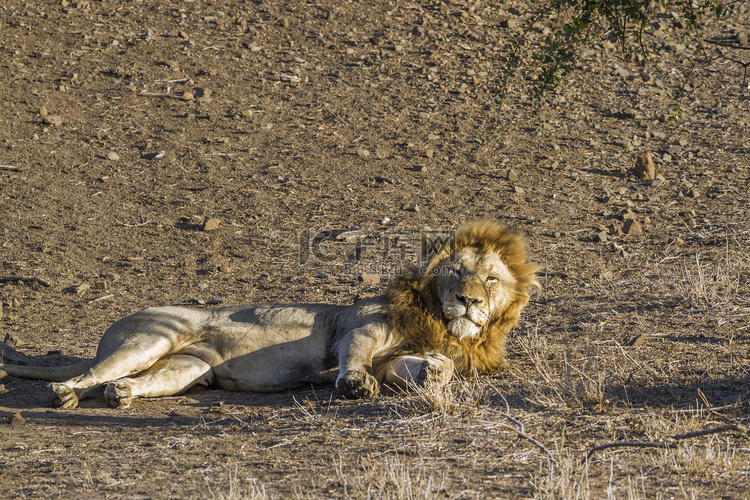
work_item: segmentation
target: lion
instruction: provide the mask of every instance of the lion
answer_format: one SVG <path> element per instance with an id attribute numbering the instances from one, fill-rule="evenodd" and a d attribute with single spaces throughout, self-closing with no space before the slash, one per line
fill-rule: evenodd
<path id="1" fill-rule="evenodd" d="M 480 221 L 462 226 L 438 247 L 433 256 L 421 265 L 406 267 L 387 288 L 384 296 L 362 299 L 349 306 L 314 304 L 263 304 L 204 309 L 181 307 L 151 307 L 115 322 L 103 335 L 94 359 L 64 367 L 42 367 L 2 364 L 0 368 L 13 376 L 50 381 L 56 407 L 72 409 L 95 388 L 105 385 L 104 398 L 114 408 L 128 408 L 136 398 L 150 398 L 177 395 L 197 386 L 211 386 L 233 391 L 278 392 L 311 383 L 334 383 L 339 393 L 348 398 L 371 398 L 378 395 L 383 385 L 407 390 L 425 384 L 446 384 L 456 375 L 490 374 L 506 366 L 504 347 L 509 330 L 515 326 L 534 286 L 539 265 L 529 262 L 523 237 L 496 221 Z"/>

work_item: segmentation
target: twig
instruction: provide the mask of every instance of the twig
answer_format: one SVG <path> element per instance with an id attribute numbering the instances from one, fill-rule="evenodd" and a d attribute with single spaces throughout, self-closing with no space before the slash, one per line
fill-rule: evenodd
<path id="1" fill-rule="evenodd" d="M 675 445 L 682 440 L 698 437 L 725 432 L 734 431 L 746 434 L 750 434 L 748 428 L 738 424 L 727 424 L 721 426 L 697 431 L 669 436 L 676 443 L 660 442 L 628 442 L 624 441 L 618 442 L 608 443 L 596 446 L 590 449 L 582 460 L 582 464 L 585 464 L 595 452 L 605 449 L 620 447 L 637 447 L 644 448 L 646 447 L 668 449 Z"/>
<path id="2" fill-rule="evenodd" d="M 191 100 L 180 96 L 178 96 L 173 94 L 161 93 L 154 93 L 145 91 L 141 91 L 139 95 L 147 96 L 152 97 L 158 97 L 171 98 L 183 101 L 189 101 Z"/>
<path id="3" fill-rule="evenodd" d="M 126 223 L 122 222 L 117 219 L 115 219 L 116 222 L 123 226 L 128 227 L 140 227 L 145 226 L 155 221 L 157 219 L 152 219 L 141 223 L 133 224 Z"/>
<path id="4" fill-rule="evenodd" d="M 520 437 L 530 442 L 536 446 L 546 454 L 551 462 L 555 463 L 557 462 L 553 455 L 545 445 L 536 439 L 526 433 L 523 424 L 518 420 L 507 412 L 505 412 L 492 408 L 487 407 L 489 410 L 504 417 L 516 425 L 517 428 L 510 425 L 499 422 L 497 424 L 505 428 L 513 431 Z M 510 408 L 504 396 L 493 384 L 489 383 L 489 385 L 493 390 L 497 394 L 505 401 L 506 409 Z"/>
<path id="5" fill-rule="evenodd" d="M 89 304 L 90 304 L 103 300 L 113 297 L 114 297 L 114 294 L 110 294 L 92 300 L 86 303 Z"/>
<path id="6" fill-rule="evenodd" d="M 38 277 L 33 276 L 9 275 L 7 276 L 0 276 L 0 283 L 19 282 L 33 283 L 37 283 L 44 287 L 49 287 L 50 283 Z"/>
<path id="7" fill-rule="evenodd" d="M 19 170 L 22 170 L 18 167 L 7 165 L 0 165 L 0 170 L 21 171 Z"/>

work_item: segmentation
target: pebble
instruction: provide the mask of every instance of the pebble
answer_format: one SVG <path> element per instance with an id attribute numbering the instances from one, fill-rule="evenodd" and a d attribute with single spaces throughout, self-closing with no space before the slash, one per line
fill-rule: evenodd
<path id="1" fill-rule="evenodd" d="M 194 96 L 193 92 L 188 91 L 184 91 L 182 95 L 183 99 L 187 100 L 191 100 L 195 97 Z"/>
<path id="2" fill-rule="evenodd" d="M 39 115 L 43 117 L 47 116 L 48 115 L 48 111 L 46 107 L 45 106 L 41 106 L 38 111 Z"/>
<path id="3" fill-rule="evenodd" d="M 207 219 L 206 219 L 203 225 L 203 231 L 213 231 L 218 229 L 221 223 L 221 220 L 217 218 L 209 218 Z"/>
<path id="4" fill-rule="evenodd" d="M 514 192 L 517 194 L 525 194 L 526 190 L 520 186 L 514 186 Z"/>
<path id="5" fill-rule="evenodd" d="M 636 216 L 635 212 L 634 212 L 630 209 L 626 209 L 621 215 L 622 220 L 624 221 L 631 220 L 635 220 Z"/>
<path id="6" fill-rule="evenodd" d="M 419 213 L 420 211 L 420 209 L 418 205 L 417 204 L 413 204 L 404 208 L 404 210 L 411 212 Z"/>
<path id="7" fill-rule="evenodd" d="M 12 417 L 9 423 L 12 426 L 19 426 L 24 424 L 25 423 L 25 419 L 21 414 L 20 412 L 16 412 Z"/>
<path id="8" fill-rule="evenodd" d="M 364 149 L 358 149 L 356 152 L 357 156 L 361 157 L 362 158 L 369 158 L 370 154 L 370 153 L 368 150 Z"/>
<path id="9" fill-rule="evenodd" d="M 423 165 L 414 165 L 411 170 L 415 172 L 423 172 L 423 173 L 427 171 L 427 167 Z"/>
<path id="10" fill-rule="evenodd" d="M 621 67 L 617 67 L 613 72 L 613 75 L 625 78 L 629 77 L 630 75 L 629 71 L 626 69 Z"/>
<path id="11" fill-rule="evenodd" d="M 658 187 L 664 184 L 666 180 L 663 175 L 659 174 L 658 174 L 652 182 L 651 185 L 653 187 Z"/>
<path id="12" fill-rule="evenodd" d="M 207 97 L 205 98 L 211 97 L 212 93 L 212 91 L 208 89 L 201 87 L 196 87 L 194 90 L 194 95 L 198 97 Z"/>
<path id="13" fill-rule="evenodd" d="M 432 158 L 433 157 L 435 152 L 434 149 L 429 148 L 427 149 L 426 149 L 425 153 L 428 158 Z"/>
<path id="14" fill-rule="evenodd" d="M 315 275 L 312 277 L 319 279 L 325 279 L 329 278 L 329 275 L 326 273 L 320 273 Z"/>
<path id="15" fill-rule="evenodd" d="M 48 116 L 44 116 L 43 121 L 45 124 L 50 125 L 56 127 L 58 127 L 62 125 L 63 121 L 62 117 L 58 115 L 46 115 Z"/>
<path id="16" fill-rule="evenodd" d="M 645 151 L 638 156 L 634 169 L 635 176 L 644 179 L 651 180 L 655 178 L 655 165 L 650 151 Z"/>
<path id="17" fill-rule="evenodd" d="M 630 235 L 635 235 L 642 234 L 642 226 L 639 222 L 634 219 L 630 219 L 625 222 L 623 229 L 623 233 Z"/>
<path id="18" fill-rule="evenodd" d="M 595 238 L 597 242 L 603 243 L 607 241 L 608 239 L 608 232 L 603 230 L 597 233 Z"/>
<path id="19" fill-rule="evenodd" d="M 116 161 L 120 159 L 119 155 L 117 153 L 112 151 L 112 152 L 107 153 L 106 158 L 108 160 L 112 161 Z"/>
<path id="20" fill-rule="evenodd" d="M 509 182 L 515 182 L 518 180 L 518 176 L 517 173 L 512 170 L 509 170 L 506 177 Z"/>
<path id="21" fill-rule="evenodd" d="M 367 273 L 363 273 L 358 276 L 358 281 L 367 284 L 376 285 L 380 283 L 381 279 L 380 275 L 376 274 Z"/>

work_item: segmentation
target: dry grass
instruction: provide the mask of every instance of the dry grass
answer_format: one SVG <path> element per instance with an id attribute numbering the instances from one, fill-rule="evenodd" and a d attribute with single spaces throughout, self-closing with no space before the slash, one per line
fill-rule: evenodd
<path id="1" fill-rule="evenodd" d="M 344 496 L 349 498 L 409 500 L 432 499 L 446 492 L 447 470 L 438 474 L 428 473 L 424 461 L 414 461 L 404 458 L 396 452 L 380 457 L 369 456 L 360 458 L 354 467 L 342 458 L 334 459 L 334 466 L 336 475 L 344 490 Z"/>

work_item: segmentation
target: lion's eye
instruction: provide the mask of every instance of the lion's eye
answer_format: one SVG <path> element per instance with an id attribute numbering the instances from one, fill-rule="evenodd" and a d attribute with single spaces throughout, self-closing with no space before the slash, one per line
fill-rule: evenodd
<path id="1" fill-rule="evenodd" d="M 499 282 L 499 278 L 495 276 L 487 276 L 486 281 L 489 284 L 493 284 Z"/>

